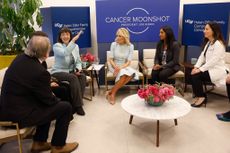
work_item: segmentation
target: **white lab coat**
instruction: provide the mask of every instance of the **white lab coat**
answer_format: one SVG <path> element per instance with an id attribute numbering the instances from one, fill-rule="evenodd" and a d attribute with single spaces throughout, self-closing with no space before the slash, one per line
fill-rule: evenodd
<path id="1" fill-rule="evenodd" d="M 208 71 L 212 82 L 213 83 L 217 86 L 220 86 L 225 84 L 226 79 L 227 75 L 226 70 L 228 70 L 227 65 L 226 67 L 224 59 L 225 55 L 225 48 L 223 44 L 220 41 L 216 40 L 214 44 L 210 44 L 208 48 L 206 53 L 206 57 L 204 57 L 204 52 L 207 47 L 209 43 L 207 43 L 204 49 L 199 57 L 197 62 L 195 65 L 195 67 L 199 68 L 202 72 L 207 71 Z"/>

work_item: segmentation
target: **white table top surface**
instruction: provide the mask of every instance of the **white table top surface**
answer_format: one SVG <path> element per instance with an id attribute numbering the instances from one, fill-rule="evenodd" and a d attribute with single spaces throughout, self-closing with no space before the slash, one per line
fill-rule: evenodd
<path id="1" fill-rule="evenodd" d="M 121 105 L 124 110 L 130 114 L 136 116 L 143 118 L 150 119 L 161 120 L 172 119 L 176 119 L 185 115 L 190 112 L 191 108 L 190 104 L 184 99 L 177 96 L 175 96 L 171 99 L 168 101 L 167 101 L 162 105 L 157 107 L 151 106 L 145 103 L 143 98 L 142 100 L 137 94 L 135 94 L 127 97 L 122 100 Z"/>
<path id="2" fill-rule="evenodd" d="M 104 68 L 104 64 L 93 64 L 86 70 L 94 70 L 99 71 L 103 66 Z"/>

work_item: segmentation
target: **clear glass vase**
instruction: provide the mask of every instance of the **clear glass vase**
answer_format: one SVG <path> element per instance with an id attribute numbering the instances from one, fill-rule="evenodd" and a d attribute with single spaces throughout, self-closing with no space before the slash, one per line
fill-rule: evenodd
<path id="1" fill-rule="evenodd" d="M 164 102 L 162 101 L 156 102 L 155 103 L 154 98 L 149 98 L 145 100 L 146 103 L 151 106 L 157 107 L 163 105 Z"/>

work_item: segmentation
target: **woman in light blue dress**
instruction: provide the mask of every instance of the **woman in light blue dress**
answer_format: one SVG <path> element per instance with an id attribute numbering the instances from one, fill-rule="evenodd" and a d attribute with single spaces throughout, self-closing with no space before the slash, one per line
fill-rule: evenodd
<path id="1" fill-rule="evenodd" d="M 120 88 L 133 79 L 136 80 L 138 80 L 139 79 L 138 72 L 134 69 L 130 67 L 131 62 L 133 54 L 134 47 L 133 44 L 130 43 L 130 36 L 128 30 L 124 28 L 119 28 L 116 33 L 116 37 L 115 42 L 114 41 L 111 45 L 110 52 L 111 50 L 111 55 L 108 62 L 109 62 L 109 71 L 113 73 L 114 76 L 116 76 L 115 83 L 114 87 L 109 91 L 106 93 L 106 97 L 111 104 L 115 104 L 115 99 L 116 93 Z"/>

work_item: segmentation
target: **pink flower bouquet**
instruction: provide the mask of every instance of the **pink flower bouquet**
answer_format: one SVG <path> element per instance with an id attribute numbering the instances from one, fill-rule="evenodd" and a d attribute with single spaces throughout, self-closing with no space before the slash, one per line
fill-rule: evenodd
<path id="1" fill-rule="evenodd" d="M 89 62 L 90 63 L 94 62 L 95 58 L 90 52 L 85 53 L 87 54 L 82 54 L 81 56 L 81 60 L 84 62 Z"/>
<path id="2" fill-rule="evenodd" d="M 155 85 L 148 85 L 144 88 L 139 89 L 137 93 L 139 97 L 145 99 L 145 103 L 146 102 L 151 105 L 156 106 L 162 105 L 166 100 L 168 100 L 173 97 L 175 88 L 173 86 L 166 84 L 161 84 L 163 85 L 157 84 L 153 84 Z"/>

